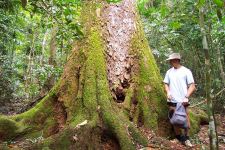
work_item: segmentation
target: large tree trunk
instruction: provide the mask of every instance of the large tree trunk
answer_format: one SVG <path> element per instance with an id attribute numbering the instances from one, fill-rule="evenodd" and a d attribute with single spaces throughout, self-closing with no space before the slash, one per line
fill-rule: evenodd
<path id="1" fill-rule="evenodd" d="M 4 140 L 16 138 L 24 139 L 36 137 L 42 137 L 45 139 L 32 147 L 38 149 L 44 148 L 57 149 L 106 149 L 108 145 L 113 149 L 134 149 L 139 145 L 145 146 L 148 144 L 145 136 L 140 132 L 139 127 L 145 128 L 153 130 L 159 135 L 168 135 L 170 127 L 167 118 L 167 110 L 165 97 L 162 86 L 160 75 L 153 56 L 149 48 L 148 43 L 144 36 L 139 17 L 136 10 L 134 0 L 124 0 L 118 4 L 108 4 L 101 0 L 85 1 L 82 13 L 82 20 L 84 28 L 84 39 L 76 44 L 76 49 L 73 49 L 64 70 L 61 78 L 45 98 L 34 107 L 25 113 L 9 117 L 0 116 L 0 140 Z"/>

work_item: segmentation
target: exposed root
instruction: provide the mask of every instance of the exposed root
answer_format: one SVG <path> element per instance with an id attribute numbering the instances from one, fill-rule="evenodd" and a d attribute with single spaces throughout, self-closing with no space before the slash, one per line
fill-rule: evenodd
<path id="1" fill-rule="evenodd" d="M 119 143 L 119 142 L 116 138 L 110 131 L 106 130 L 105 129 L 102 133 L 101 139 L 102 145 L 103 150 L 117 150 L 121 149 Z"/>
<path id="2" fill-rule="evenodd" d="M 57 127 L 56 130 L 58 130 L 54 133 L 56 133 L 61 130 L 63 129 L 67 119 L 67 114 L 65 110 L 65 108 L 62 103 L 57 101 L 54 107 L 53 113 L 54 117 L 55 118 L 57 123 Z"/>

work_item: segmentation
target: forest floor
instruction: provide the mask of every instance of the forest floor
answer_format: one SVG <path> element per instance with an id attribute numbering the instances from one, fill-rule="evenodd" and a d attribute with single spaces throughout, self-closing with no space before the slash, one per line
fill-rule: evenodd
<path id="1" fill-rule="evenodd" d="M 167 150 L 209 150 L 209 143 L 208 130 L 209 126 L 207 125 L 202 125 L 198 134 L 191 138 L 190 140 L 193 145 L 193 147 L 186 147 L 180 143 L 179 142 L 178 140 L 174 139 L 170 140 L 163 138 L 155 136 L 151 131 L 148 131 L 144 129 L 142 130 L 148 137 L 150 145 L 146 148 L 141 149 L 144 150 L 156 150 L 160 149 Z M 217 128 L 219 144 L 219 150 L 225 150 L 225 116 L 224 116 L 217 114 L 216 116 L 217 124 Z"/>
<path id="2" fill-rule="evenodd" d="M 152 131 L 142 128 L 140 129 L 145 136 L 148 137 L 149 143 L 148 147 L 144 148 L 142 148 L 139 146 L 137 146 L 137 149 L 142 150 L 157 150 L 161 149 L 170 150 L 205 150 L 209 149 L 209 148 L 208 125 L 202 125 L 200 129 L 199 133 L 190 139 L 193 145 L 194 145 L 192 148 L 188 147 L 186 147 L 180 143 L 175 139 L 171 139 L 171 140 L 165 138 L 159 137 L 156 136 Z M 217 114 L 216 117 L 219 146 L 219 150 L 225 150 L 225 116 Z M 25 141 L 20 141 L 19 139 L 17 140 L 5 143 L 0 143 L 0 148 L 3 144 L 4 145 L 9 148 L 16 149 L 25 149 L 31 145 L 36 143 L 42 140 L 45 140 L 41 137 L 34 139 L 28 139 Z M 10 115 L 15 114 L 20 112 L 21 110 L 16 107 L 22 107 L 18 105 L 19 106 L 14 106 L 15 108 L 10 110 L 7 115 Z M 108 150 L 116 149 L 114 148 L 113 148 L 112 144 L 108 143 L 109 144 L 104 144 L 103 149 Z M 9 111 L 9 108 L 4 109 Z"/>
<path id="3" fill-rule="evenodd" d="M 165 138 L 159 137 L 156 136 L 152 131 L 141 128 L 141 131 L 148 137 L 149 143 L 148 147 L 142 148 L 138 146 L 137 145 L 137 150 L 208 150 L 209 148 L 208 126 L 208 125 L 202 125 L 200 131 L 198 134 L 191 138 L 191 141 L 194 146 L 190 148 L 191 147 L 186 147 L 180 143 L 175 139 L 169 140 Z M 12 149 L 23 149 L 25 150 L 30 147 L 30 145 L 34 144 L 43 140 L 45 139 L 38 137 L 40 138 L 32 139 L 27 139 L 24 141 L 19 141 L 21 140 L 16 141 L 12 141 L 9 143 L 0 143 L 0 148 L 2 144 L 3 144 L 9 148 Z M 216 115 L 217 120 L 218 124 L 217 128 L 218 132 L 219 142 L 219 150 L 225 150 L 225 116 L 222 117 L 221 115 Z M 113 143 L 105 143 L 103 147 L 104 150 L 118 150 L 111 144 Z"/>

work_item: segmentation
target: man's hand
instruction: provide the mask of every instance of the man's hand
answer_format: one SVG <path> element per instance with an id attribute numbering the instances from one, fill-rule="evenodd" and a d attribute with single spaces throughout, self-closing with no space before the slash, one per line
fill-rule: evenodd
<path id="1" fill-rule="evenodd" d="M 170 92 L 168 84 L 164 84 L 165 90 L 167 94 L 167 101 L 171 101 L 172 97 Z"/>
<path id="2" fill-rule="evenodd" d="M 189 100 L 186 96 L 183 100 L 183 102 L 189 102 Z"/>
<path id="3" fill-rule="evenodd" d="M 169 101 L 173 98 L 172 97 L 170 93 L 167 93 L 167 98 Z"/>

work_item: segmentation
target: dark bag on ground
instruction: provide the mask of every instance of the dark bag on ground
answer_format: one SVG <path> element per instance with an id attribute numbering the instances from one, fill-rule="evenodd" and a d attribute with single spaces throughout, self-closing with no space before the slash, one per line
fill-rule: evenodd
<path id="1" fill-rule="evenodd" d="M 186 128 L 188 127 L 187 122 L 187 116 L 185 108 L 182 103 L 177 103 L 176 108 L 171 118 L 169 114 L 170 123 L 173 125 L 176 125 L 182 128 Z"/>

